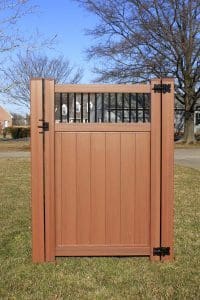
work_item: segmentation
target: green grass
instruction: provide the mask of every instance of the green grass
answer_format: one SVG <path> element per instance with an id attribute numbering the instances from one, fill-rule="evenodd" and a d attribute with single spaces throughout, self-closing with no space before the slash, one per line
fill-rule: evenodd
<path id="1" fill-rule="evenodd" d="M 28 140 L 29 141 L 15 140 L 8 140 L 6 141 L 0 140 L 0 152 L 11 151 L 30 151 L 30 141 Z"/>
<path id="2" fill-rule="evenodd" d="M 175 174 L 175 257 L 175 261 L 171 263 L 152 263 L 146 258 L 66 258 L 57 260 L 57 263 L 35 264 L 31 262 L 30 187 L 30 169 L 29 160 L 23 159 L 0 159 L 0 200 L 1 206 L 0 229 L 0 299 L 102 299 L 200 299 L 199 281 L 200 283 L 199 270 L 200 245 L 198 239 L 199 221 L 200 177 L 200 172 L 195 170 L 177 166 Z"/>
<path id="3" fill-rule="evenodd" d="M 175 142 L 174 144 L 174 148 L 177 149 L 191 149 L 200 148 L 200 141 L 195 142 L 197 143 L 192 144 L 188 144 Z"/>

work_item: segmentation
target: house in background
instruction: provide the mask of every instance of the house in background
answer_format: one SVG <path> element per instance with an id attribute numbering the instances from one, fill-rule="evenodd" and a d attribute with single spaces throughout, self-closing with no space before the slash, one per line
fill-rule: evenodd
<path id="1" fill-rule="evenodd" d="M 182 105 L 177 101 L 175 101 L 175 120 L 174 124 L 175 128 L 175 133 L 183 133 L 184 129 L 184 119 L 185 111 L 183 105 Z M 200 101 L 197 101 L 196 105 L 194 107 L 194 133 L 196 134 L 200 134 Z"/>
<path id="2" fill-rule="evenodd" d="M 12 126 L 12 115 L 2 107 L 0 105 L 0 131 L 5 128 L 8 127 Z"/>

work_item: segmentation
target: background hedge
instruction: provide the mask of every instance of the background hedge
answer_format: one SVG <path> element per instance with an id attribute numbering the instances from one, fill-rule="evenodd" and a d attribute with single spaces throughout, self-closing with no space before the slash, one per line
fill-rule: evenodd
<path id="1" fill-rule="evenodd" d="M 10 133 L 12 138 L 15 139 L 25 138 L 30 137 L 30 127 L 18 126 L 13 126 L 11 127 L 7 127 L 6 129 L 6 133 Z"/>

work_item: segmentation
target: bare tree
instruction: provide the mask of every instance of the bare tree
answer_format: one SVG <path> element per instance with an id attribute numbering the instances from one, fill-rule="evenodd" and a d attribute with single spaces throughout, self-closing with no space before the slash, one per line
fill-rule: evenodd
<path id="1" fill-rule="evenodd" d="M 10 62 L 10 57 L 15 54 L 17 50 L 22 49 L 26 49 L 29 51 L 52 47 L 56 41 L 56 35 L 50 37 L 46 37 L 37 30 L 33 31 L 28 37 L 20 22 L 28 15 L 37 12 L 38 8 L 36 5 L 32 5 L 32 1 L 28 0 L 0 0 L 0 79 L 1 77 L 0 86 L 0 93 L 8 91 L 11 87 L 5 81 L 5 72 Z"/>
<path id="2" fill-rule="evenodd" d="M 17 60 L 13 64 L 6 72 L 6 76 L 7 82 L 10 87 L 6 92 L 7 97 L 9 97 L 9 101 L 15 104 L 24 106 L 29 109 L 30 105 L 30 78 L 41 77 L 51 78 L 55 79 L 56 83 L 78 83 L 81 79 L 83 74 L 83 70 L 74 66 L 70 64 L 69 60 L 65 59 L 61 56 L 54 58 L 50 58 L 45 55 L 39 54 L 35 54 L 27 52 L 25 55 L 17 54 Z"/>
<path id="3" fill-rule="evenodd" d="M 176 94 L 177 100 L 185 107 L 184 141 L 188 143 L 195 141 L 194 132 L 194 108 L 195 104 L 200 97 L 200 6 L 199 0 L 91 0 L 75 0 L 99 17 L 99 24 L 88 32 L 94 39 L 94 45 L 88 51 L 88 57 L 100 59 L 99 67 L 94 70 L 98 74 L 97 81 L 109 82 L 109 81 L 122 83 L 143 82 L 153 77 L 164 77 L 171 76 L 176 78 Z"/>

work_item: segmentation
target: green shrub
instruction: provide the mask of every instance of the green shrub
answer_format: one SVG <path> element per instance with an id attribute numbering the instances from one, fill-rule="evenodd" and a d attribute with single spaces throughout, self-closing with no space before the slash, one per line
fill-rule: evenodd
<path id="1" fill-rule="evenodd" d="M 30 137 L 30 127 L 12 126 L 14 127 L 11 127 L 9 128 L 11 135 L 13 139 L 17 139 Z"/>

